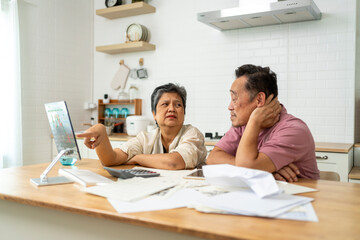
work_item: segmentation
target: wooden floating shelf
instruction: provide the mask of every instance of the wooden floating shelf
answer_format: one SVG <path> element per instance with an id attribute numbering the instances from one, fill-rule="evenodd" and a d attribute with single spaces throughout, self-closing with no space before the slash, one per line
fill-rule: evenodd
<path id="1" fill-rule="evenodd" d="M 114 120 L 119 121 L 117 120 L 124 121 L 126 120 L 126 118 L 114 118 Z M 98 119 L 100 120 L 105 120 L 105 117 L 101 117 L 101 118 Z M 137 115 L 131 114 L 127 115 L 130 116 L 135 116 Z"/>
<path id="2" fill-rule="evenodd" d="M 101 9 L 96 10 L 96 15 L 98 15 L 109 19 L 113 19 L 126 17 L 140 15 L 144 14 L 153 13 L 156 11 L 156 8 L 144 2 L 138 2 L 136 3 L 121 5 L 113 7 Z"/>
<path id="3" fill-rule="evenodd" d="M 108 45 L 102 46 L 98 46 L 96 47 L 96 51 L 105 53 L 110 54 L 126 53 L 144 51 L 152 51 L 156 49 L 156 46 L 147 42 L 141 41 L 137 41 L 139 42 L 132 42 L 120 44 Z"/>
<path id="4" fill-rule="evenodd" d="M 135 104 L 136 102 L 141 100 L 142 99 L 124 100 L 110 99 L 110 102 L 108 103 L 103 103 L 103 99 L 99 99 L 98 102 L 99 105 L 118 105 Z"/>

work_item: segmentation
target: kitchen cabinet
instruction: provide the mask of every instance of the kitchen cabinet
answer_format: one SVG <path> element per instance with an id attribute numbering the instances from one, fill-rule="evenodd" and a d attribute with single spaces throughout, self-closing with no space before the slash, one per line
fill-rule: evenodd
<path id="1" fill-rule="evenodd" d="M 360 183 L 360 166 L 354 166 L 349 174 L 349 182 L 356 183 Z"/>
<path id="2" fill-rule="evenodd" d="M 82 158 L 99 159 L 97 155 L 95 150 L 87 148 L 84 143 L 84 138 L 78 138 L 79 137 L 76 138 L 80 153 Z M 110 142 L 113 148 L 120 148 L 118 147 L 127 141 L 132 138 L 126 135 L 122 136 L 109 136 Z M 55 147 L 55 153 L 52 154 L 56 156 L 57 152 Z"/>
<path id="3" fill-rule="evenodd" d="M 104 104 L 102 99 L 98 99 L 98 123 L 100 123 L 104 124 L 105 118 L 105 109 L 108 108 L 117 108 L 120 110 L 125 107 L 129 109 L 130 112 L 129 112 L 128 116 L 138 115 L 142 115 L 142 99 L 126 100 L 110 100 L 110 102 L 106 104 Z M 115 122 L 124 121 L 127 119 L 125 117 L 121 117 L 119 118 L 114 118 Z"/>
<path id="4" fill-rule="evenodd" d="M 360 143 L 355 143 L 354 146 L 354 166 L 350 172 L 349 175 L 349 182 L 356 183 L 360 183 Z"/>
<path id="5" fill-rule="evenodd" d="M 156 12 L 156 8 L 144 2 L 138 2 L 130 4 L 126 4 L 114 7 L 101 9 L 96 10 L 96 15 L 104 17 L 110 19 L 114 19 L 145 14 L 152 13 Z M 147 42 L 141 41 L 136 41 L 134 42 L 128 42 L 120 44 L 105 45 L 96 47 L 96 51 L 109 54 L 114 54 L 135 52 L 144 51 L 153 51 L 157 48 L 155 45 Z"/>
<path id="6" fill-rule="evenodd" d="M 344 182 L 348 182 L 349 178 L 348 176 L 353 166 L 353 157 L 354 155 L 353 144 L 341 143 L 328 143 L 318 142 L 314 145 L 316 145 L 316 159 L 318 167 L 320 171 L 328 171 L 337 172 L 340 176 L 340 181 Z"/>

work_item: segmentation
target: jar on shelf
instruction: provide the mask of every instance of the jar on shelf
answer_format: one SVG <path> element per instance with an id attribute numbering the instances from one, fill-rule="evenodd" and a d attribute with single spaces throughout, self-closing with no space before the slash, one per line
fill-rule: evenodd
<path id="1" fill-rule="evenodd" d="M 120 116 L 120 112 L 119 108 L 113 108 L 112 111 L 112 116 L 115 118 L 119 118 Z"/>
<path id="2" fill-rule="evenodd" d="M 124 118 L 126 118 L 129 114 L 129 109 L 127 108 L 122 108 L 120 112 L 121 116 Z"/>
<path id="3" fill-rule="evenodd" d="M 138 98 L 138 87 L 137 89 L 136 85 L 131 85 L 129 89 L 129 96 L 130 100 L 134 100 L 134 99 Z"/>
<path id="4" fill-rule="evenodd" d="M 112 114 L 112 110 L 109 108 L 105 108 L 104 115 L 106 118 L 107 116 L 109 119 Z"/>

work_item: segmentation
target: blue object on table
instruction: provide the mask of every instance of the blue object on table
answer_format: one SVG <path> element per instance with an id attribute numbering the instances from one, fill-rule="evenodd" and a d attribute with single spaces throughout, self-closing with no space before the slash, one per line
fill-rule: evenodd
<path id="1" fill-rule="evenodd" d="M 74 165 L 77 160 L 77 158 L 65 156 L 61 157 L 60 160 L 61 164 L 66 166 L 70 166 Z"/>

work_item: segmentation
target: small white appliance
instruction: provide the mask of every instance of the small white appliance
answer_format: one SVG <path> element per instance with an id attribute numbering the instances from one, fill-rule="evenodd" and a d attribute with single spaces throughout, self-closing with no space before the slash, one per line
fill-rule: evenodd
<path id="1" fill-rule="evenodd" d="M 142 131 L 146 131 L 148 126 L 150 122 L 150 120 L 144 116 L 130 116 L 126 118 L 126 128 L 127 134 L 131 136 L 135 136 Z"/>

